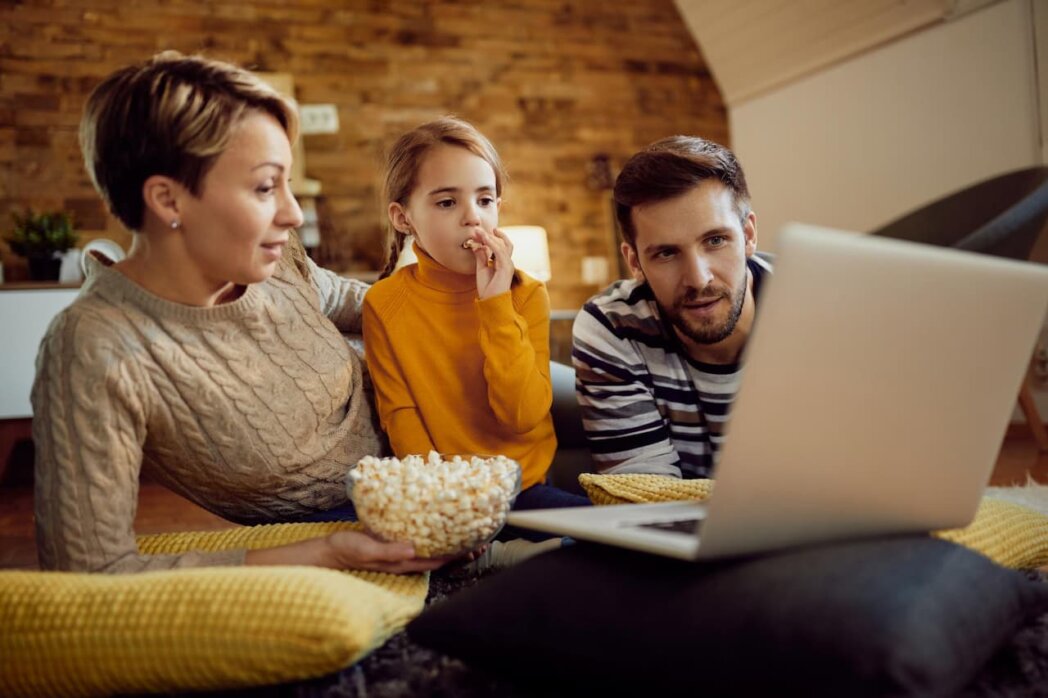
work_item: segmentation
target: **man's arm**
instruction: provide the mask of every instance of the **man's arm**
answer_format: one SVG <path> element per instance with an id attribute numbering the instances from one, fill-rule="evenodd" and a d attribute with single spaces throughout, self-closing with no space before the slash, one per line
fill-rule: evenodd
<path id="1" fill-rule="evenodd" d="M 680 477 L 679 457 L 671 439 L 666 420 L 659 410 L 653 394 L 651 372 L 628 339 L 616 335 L 614 324 L 594 305 L 588 302 L 574 322 L 572 359 L 576 372 L 576 391 L 593 460 L 600 472 L 607 474 L 632 473 L 648 473 Z"/>

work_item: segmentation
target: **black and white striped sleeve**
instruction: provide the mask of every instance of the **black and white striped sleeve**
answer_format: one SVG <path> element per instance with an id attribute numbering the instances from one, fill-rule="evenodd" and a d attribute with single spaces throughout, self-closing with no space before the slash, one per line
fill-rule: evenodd
<path id="1" fill-rule="evenodd" d="M 639 328 L 618 326 L 595 303 L 589 302 L 576 319 L 573 330 L 573 362 L 576 372 L 576 389 L 584 426 L 594 462 L 601 473 L 648 473 L 681 477 L 680 459 L 672 440 L 668 422 L 659 409 L 654 393 L 654 378 L 631 333 L 636 333 Z"/>

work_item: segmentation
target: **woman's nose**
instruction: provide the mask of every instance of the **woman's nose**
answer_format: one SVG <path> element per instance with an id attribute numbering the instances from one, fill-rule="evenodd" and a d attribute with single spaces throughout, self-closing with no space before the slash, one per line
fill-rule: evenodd
<path id="1" fill-rule="evenodd" d="M 302 211 L 295 197 L 288 191 L 284 193 L 282 203 L 279 209 L 276 222 L 279 227 L 298 228 L 304 223 L 304 217 Z"/>

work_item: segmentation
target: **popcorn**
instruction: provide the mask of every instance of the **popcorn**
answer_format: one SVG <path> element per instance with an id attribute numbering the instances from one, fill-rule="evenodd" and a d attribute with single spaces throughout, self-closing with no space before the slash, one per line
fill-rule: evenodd
<path id="1" fill-rule="evenodd" d="M 520 487 L 520 469 L 516 462 L 505 457 L 453 456 L 447 461 L 432 450 L 424 460 L 419 454 L 402 459 L 365 456 L 348 472 L 347 487 L 359 518 L 371 531 L 387 540 L 412 542 L 419 557 L 436 557 L 456 554 L 475 549 L 492 538 L 502 527 L 508 510 Z"/>

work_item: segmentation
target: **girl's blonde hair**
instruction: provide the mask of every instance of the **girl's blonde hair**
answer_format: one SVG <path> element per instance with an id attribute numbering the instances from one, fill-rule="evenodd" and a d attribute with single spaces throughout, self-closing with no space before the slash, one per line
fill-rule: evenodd
<path id="1" fill-rule="evenodd" d="M 455 117 L 446 116 L 419 126 L 403 135 L 396 141 L 388 154 L 383 194 L 386 206 L 395 202 L 405 206 L 417 184 L 418 173 L 426 155 L 434 147 L 445 144 L 464 148 L 487 162 L 493 169 L 496 181 L 496 195 L 501 197 L 505 172 L 498 154 L 490 141 L 471 124 Z M 409 233 L 405 231 L 397 231 L 389 221 L 387 233 L 385 265 L 380 278 L 384 278 L 392 273 Z"/>
<path id="2" fill-rule="evenodd" d="M 144 214 L 143 183 L 154 174 L 170 176 L 198 196 L 203 178 L 228 145 L 235 128 L 248 111 L 255 110 L 270 114 L 281 124 L 291 142 L 297 137 L 298 117 L 293 105 L 255 75 L 232 64 L 196 56 L 185 56 L 175 51 L 164 51 L 142 64 L 125 67 L 108 76 L 89 96 L 81 120 L 79 137 L 86 168 L 95 186 L 115 216 L 131 231 L 141 230 Z"/>

